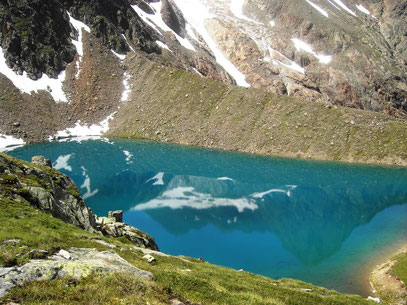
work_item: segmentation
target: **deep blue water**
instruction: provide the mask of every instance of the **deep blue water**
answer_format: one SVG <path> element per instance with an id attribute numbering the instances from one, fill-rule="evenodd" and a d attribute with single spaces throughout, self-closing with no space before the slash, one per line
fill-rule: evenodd
<path id="1" fill-rule="evenodd" d="M 407 168 L 380 167 L 294 160 L 225 152 L 141 141 L 112 140 L 108 141 L 93 141 L 52 143 L 29 145 L 8 153 L 29 161 L 33 155 L 41 154 L 51 159 L 55 167 L 71 177 L 77 184 L 87 204 L 100 216 L 107 215 L 109 210 L 124 209 L 124 221 L 152 235 L 163 252 L 203 258 L 209 262 L 265 275 L 274 278 L 290 277 L 303 280 L 344 292 L 366 295 L 367 271 L 377 263 L 376 259 L 385 254 L 390 247 L 407 241 Z"/>

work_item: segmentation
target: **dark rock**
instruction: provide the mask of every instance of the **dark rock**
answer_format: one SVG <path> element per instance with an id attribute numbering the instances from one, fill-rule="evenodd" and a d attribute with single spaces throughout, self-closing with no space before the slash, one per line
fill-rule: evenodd
<path id="1" fill-rule="evenodd" d="M 108 216 L 108 218 L 111 218 L 115 220 L 115 222 L 123 222 L 123 212 L 122 210 L 119 210 L 115 211 L 109 211 Z"/>
<path id="2" fill-rule="evenodd" d="M 45 259 L 48 255 L 49 253 L 47 251 L 38 249 L 32 249 L 28 254 L 30 259 Z"/>
<path id="3" fill-rule="evenodd" d="M 52 169 L 52 162 L 48 159 L 42 156 L 38 155 L 39 156 L 33 156 L 32 159 L 32 163 L 37 165 L 51 167 Z"/>
<path id="4" fill-rule="evenodd" d="M 185 21 L 182 12 L 181 12 L 173 1 L 174 0 L 162 0 L 161 12 L 160 12 L 163 20 L 173 31 L 179 35 L 184 38 L 186 33 L 185 26 Z"/>

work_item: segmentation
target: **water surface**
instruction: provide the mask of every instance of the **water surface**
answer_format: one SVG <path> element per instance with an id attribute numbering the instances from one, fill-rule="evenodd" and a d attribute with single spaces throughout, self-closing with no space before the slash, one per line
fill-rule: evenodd
<path id="1" fill-rule="evenodd" d="M 75 142 L 52 143 L 29 145 L 10 152 L 13 156 L 28 160 L 34 155 L 41 154 L 52 160 L 54 166 L 74 179 L 88 205 L 100 216 L 106 215 L 109 210 L 124 209 L 124 221 L 152 235 L 163 252 L 203 258 L 212 263 L 261 274 L 274 278 L 291 277 L 344 292 L 367 295 L 367 271 L 374 266 L 377 258 L 385 254 L 388 249 L 407 241 L 407 172 L 405 168 L 352 165 L 324 162 L 314 162 L 258 156 L 139 141 L 113 140 L 108 141 L 92 140 L 79 143 Z"/>

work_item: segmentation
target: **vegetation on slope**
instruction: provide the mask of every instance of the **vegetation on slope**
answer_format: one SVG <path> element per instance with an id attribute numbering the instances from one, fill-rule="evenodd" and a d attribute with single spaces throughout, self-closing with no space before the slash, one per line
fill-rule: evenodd
<path id="1" fill-rule="evenodd" d="M 264 154 L 283 156 L 368 163 L 397 164 L 407 165 L 407 123 L 395 120 L 383 114 L 341 107 L 332 107 L 324 103 L 308 102 L 255 89 L 227 85 L 203 78 L 198 75 L 171 68 L 167 68 L 135 55 L 128 62 L 133 92 L 129 102 L 121 106 L 112 123 L 108 135 L 127 138 L 146 139 Z"/>
<path id="2" fill-rule="evenodd" d="M 152 272 L 154 276 L 154 281 L 147 281 L 130 275 L 120 274 L 113 274 L 103 277 L 92 275 L 86 278 L 76 279 L 64 277 L 49 281 L 27 282 L 1 299 L 0 303 L 17 302 L 23 304 L 151 304 L 168 304 L 172 301 L 178 300 L 185 304 L 201 303 L 208 304 L 375 304 L 358 296 L 346 295 L 298 281 L 286 279 L 276 281 L 262 276 L 217 266 L 192 258 L 167 256 L 153 251 L 156 261 L 150 264 L 143 258 L 145 250 L 136 247 L 125 239 L 105 238 L 98 234 L 89 233 L 55 218 L 44 212 L 38 210 L 27 200 L 12 200 L 9 195 L 13 190 L 13 174 L 2 171 L 0 182 L 0 239 L 0 267 L 22 265 L 34 256 L 32 250 L 40 249 L 52 254 L 61 249 L 68 249 L 72 247 L 91 248 L 102 250 L 110 249 L 138 268 Z M 41 185 L 41 180 L 35 176 L 32 182 Z M 52 177 L 57 171 L 49 169 L 49 173 Z M 13 162 L 22 162 L 8 157 Z M 14 239 L 19 241 L 9 241 Z"/>

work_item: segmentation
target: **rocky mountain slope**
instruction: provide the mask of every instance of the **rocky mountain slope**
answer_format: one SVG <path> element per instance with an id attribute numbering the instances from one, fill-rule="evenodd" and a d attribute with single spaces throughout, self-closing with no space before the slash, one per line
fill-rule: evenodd
<path id="1" fill-rule="evenodd" d="M 132 88 L 131 79 L 146 72 L 147 64 L 135 69 L 133 59 L 141 57 L 159 66 L 179 69 L 230 85 L 249 86 L 280 95 L 278 99 L 289 105 L 283 96 L 287 95 L 311 103 L 357 108 L 368 111 L 358 114 L 367 119 L 372 116 L 369 111 L 380 112 L 389 115 L 389 120 L 397 120 L 404 126 L 407 115 L 407 61 L 405 28 L 407 23 L 406 1 L 302 0 L 289 1 L 235 0 L 216 1 L 212 0 L 189 1 L 185 0 L 120 0 L 112 1 L 100 0 L 86 1 L 67 0 L 44 3 L 40 1 L 7 1 L 0 4 L 1 53 L 0 58 L 0 130 L 4 143 L 10 143 L 9 135 L 31 142 L 78 134 L 98 135 L 109 130 L 109 121 L 116 125 L 124 125 L 118 118 L 127 115 L 122 108 L 139 107 L 137 100 L 154 80 L 146 79 L 138 89 Z M 203 120 L 197 128 L 200 144 L 206 145 L 205 124 L 221 125 L 229 119 L 222 116 L 219 120 Z M 253 116 L 254 106 L 250 100 L 245 100 L 246 108 L 241 114 L 242 119 Z M 268 145 L 265 149 L 255 147 L 249 151 L 278 154 L 276 149 Z M 157 121 L 169 121 L 167 114 L 154 110 Z M 305 129 L 318 139 L 318 134 L 309 127 L 317 121 L 308 121 Z M 173 134 L 172 142 L 184 143 L 183 134 Z M 342 126 L 338 135 L 332 134 L 343 139 L 347 129 Z M 295 111 L 292 118 L 301 124 L 301 118 Z M 299 155 L 314 154 L 302 148 Z M 295 147 L 289 146 L 288 151 L 298 152 Z M 280 141 L 273 141 L 280 146 L 286 146 Z M 267 142 L 263 134 L 259 141 Z M 165 102 L 165 97 L 157 102 Z M 259 115 L 266 113 L 254 111 Z"/>

